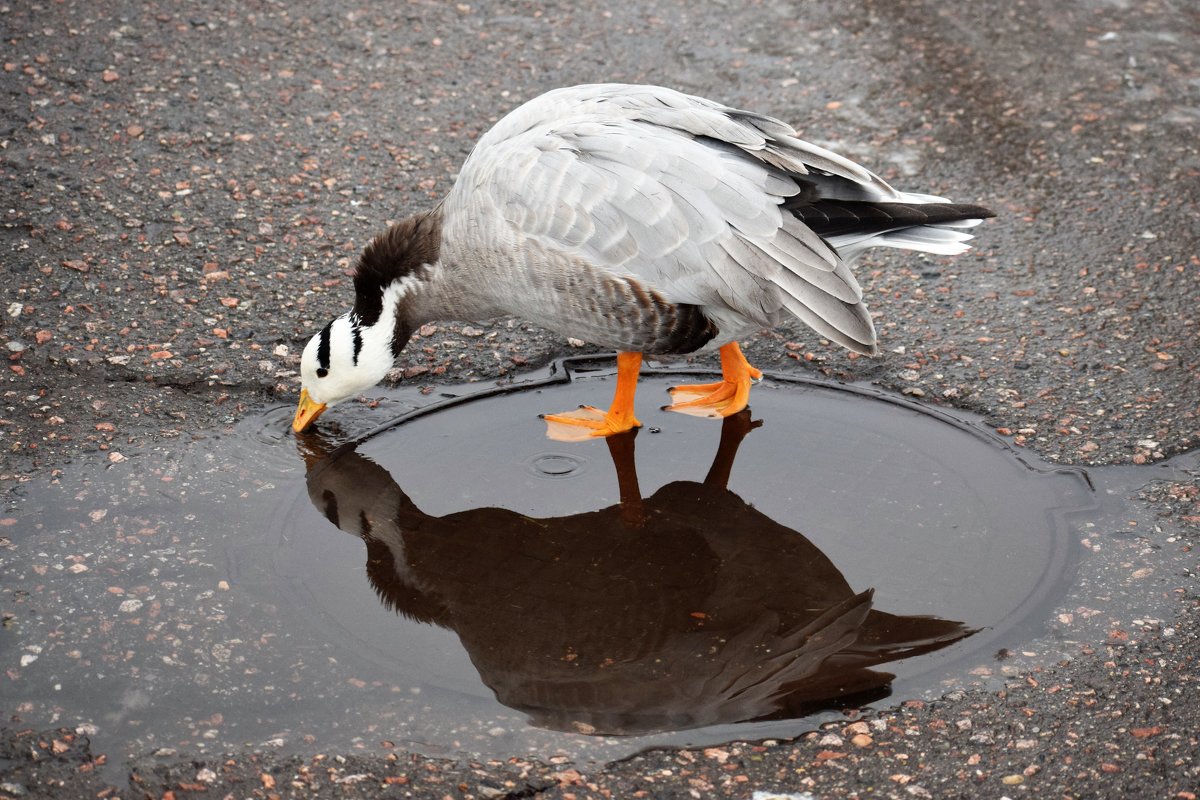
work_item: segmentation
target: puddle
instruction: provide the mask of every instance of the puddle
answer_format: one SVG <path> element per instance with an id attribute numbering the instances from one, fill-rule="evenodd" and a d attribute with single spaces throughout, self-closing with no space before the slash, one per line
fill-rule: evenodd
<path id="1" fill-rule="evenodd" d="M 608 402 L 613 383 L 607 372 L 564 374 L 549 379 L 436 399 L 405 392 L 393 402 L 416 411 L 378 428 L 381 415 L 350 407 L 328 415 L 317 434 L 296 438 L 286 432 L 292 410 L 282 406 L 182 450 L 153 452 L 29 497 L 0 565 L 5 587 L 0 706 L 24 725 L 86 722 L 96 745 L 134 753 L 273 745 L 303 751 L 400 747 L 437 755 L 564 755 L 575 760 L 612 760 L 655 745 L 690 745 L 797 735 L 846 706 L 938 695 L 963 682 L 968 669 L 1043 635 L 1076 575 L 1080 528 L 1096 524 L 1102 500 L 1083 471 L 1035 465 L 971 424 L 870 390 L 770 378 L 752 392 L 752 411 L 719 423 L 653 410 L 682 373 L 649 373 L 639 385 L 639 434 L 579 444 L 549 442 L 537 414 Z"/>
<path id="2" fill-rule="evenodd" d="M 601 402 L 612 390 L 607 376 L 447 401 L 345 447 L 316 434 L 296 441 L 297 457 L 307 460 L 307 484 L 284 501 L 265 543 L 230 551 L 243 586 L 253 573 L 269 594 L 280 591 L 351 672 L 405 698 L 449 695 L 475 725 L 474 750 L 496 755 L 550 744 L 545 732 L 620 735 L 626 753 L 651 744 L 696 743 L 796 734 L 798 717 L 936 685 L 959 662 L 1032 635 L 1070 572 L 1069 533 L 1063 516 L 1092 502 L 1081 473 L 1037 470 L 964 426 L 870 393 L 803 383 L 768 382 L 755 390 L 753 411 L 718 424 L 651 410 L 639 435 L 572 446 L 546 441 L 537 413 Z M 425 708 L 403 727 L 410 741 L 429 741 L 456 722 Z M 646 376 L 639 390 L 643 409 L 680 376 Z M 572 739 L 573 752 L 594 746 Z"/>

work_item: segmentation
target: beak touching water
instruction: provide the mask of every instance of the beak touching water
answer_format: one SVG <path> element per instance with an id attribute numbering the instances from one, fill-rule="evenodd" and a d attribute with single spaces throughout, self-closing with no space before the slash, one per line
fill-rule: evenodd
<path id="1" fill-rule="evenodd" d="M 306 389 L 302 389 L 299 402 L 292 426 L 294 431 L 298 433 L 307 429 L 326 408 L 326 404 L 313 401 Z"/>

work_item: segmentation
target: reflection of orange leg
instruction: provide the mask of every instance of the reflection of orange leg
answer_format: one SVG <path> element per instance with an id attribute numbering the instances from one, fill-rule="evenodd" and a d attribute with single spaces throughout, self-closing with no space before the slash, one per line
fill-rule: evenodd
<path id="1" fill-rule="evenodd" d="M 547 437 L 559 441 L 582 441 L 595 437 L 603 437 L 641 427 L 634 414 L 634 402 L 642 355 L 637 352 L 622 352 L 617 354 L 617 386 L 612 404 L 607 412 L 591 406 L 584 406 L 574 411 L 542 416 L 547 424 Z"/>
<path id="2" fill-rule="evenodd" d="M 763 420 L 752 420 L 749 408 L 724 418 L 717 452 L 704 481 L 704 485 L 713 489 L 723 490 L 727 489 L 735 457 L 742 442 L 749 432 L 763 425 Z"/>
<path id="3" fill-rule="evenodd" d="M 663 409 L 697 416 L 715 418 L 727 417 L 740 411 L 748 405 L 750 385 L 762 377 L 761 371 L 751 366 L 742 353 L 737 342 L 730 342 L 720 348 L 723 381 L 713 383 L 673 387 L 670 391 L 675 402 Z"/>
<path id="4" fill-rule="evenodd" d="M 608 447 L 616 472 L 620 501 L 619 519 L 627 528 L 639 528 L 644 526 L 646 517 L 637 477 L 634 453 L 634 444 L 638 429 L 634 428 L 628 431 L 608 436 L 605 441 Z"/>

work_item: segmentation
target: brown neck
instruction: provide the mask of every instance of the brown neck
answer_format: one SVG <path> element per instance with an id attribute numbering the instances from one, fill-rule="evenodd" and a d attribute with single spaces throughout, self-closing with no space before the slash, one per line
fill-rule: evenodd
<path id="1" fill-rule="evenodd" d="M 407 277 L 421 279 L 429 266 L 437 263 L 441 244 L 442 213 L 440 207 L 431 211 L 414 215 L 391 226 L 364 248 L 354 272 L 353 279 L 356 298 L 354 313 L 361 325 L 370 327 L 381 317 L 384 294 L 389 286 Z"/>

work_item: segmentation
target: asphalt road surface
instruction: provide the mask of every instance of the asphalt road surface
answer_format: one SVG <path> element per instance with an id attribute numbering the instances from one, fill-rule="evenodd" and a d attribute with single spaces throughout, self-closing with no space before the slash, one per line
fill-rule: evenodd
<path id="1" fill-rule="evenodd" d="M 133 762 L 131 782 L 113 785 L 111 769 L 71 718 L 32 728 L 18 708 L 1 708 L 0 797 L 312 796 L 317 797 L 744 797 L 775 791 L 820 797 L 1195 797 L 1200 791 L 1197 562 L 1200 506 L 1193 451 L 1200 442 L 1200 147 L 1200 10 L 1186 2 L 785 3 L 647 2 L 616 4 L 376 2 L 41 2 L 1 3 L 0 242 L 4 370 L 0 436 L 8 525 L 0 530 L 0 563 L 24 559 L 21 506 L 32 486 L 119 465 L 139 452 L 168 452 L 298 391 L 298 355 L 309 335 L 352 302 L 348 271 L 358 249 L 385 224 L 438 201 L 478 136 L 514 105 L 553 87 L 600 81 L 656 83 L 780 117 L 809 139 L 863 162 L 901 189 L 936 193 L 995 209 L 968 255 L 952 260 L 893 253 L 871 254 L 856 268 L 881 334 L 880 358 L 853 358 L 798 326 L 763 334 L 744 345 L 750 360 L 764 369 L 874 384 L 920 402 L 978 414 L 1008 442 L 1048 461 L 1081 466 L 1181 462 L 1187 469 L 1130 494 L 1127 518 L 1092 534 L 1088 547 L 1131 553 L 1103 563 L 1092 577 L 1124 586 L 1124 600 L 1098 608 L 1104 634 L 1077 643 L 1063 663 L 1007 671 L 1005 688 L 964 688 L 936 701 L 880 707 L 792 742 L 651 753 L 593 770 L 555 763 L 441 761 L 402 752 L 294 757 L 253 749 L 197 760 L 186 752 Z M 402 387 L 504 379 L 580 349 L 527 323 L 446 321 L 404 352 L 392 377 Z M 0 585 L 0 662 L 19 681 L 18 654 L 3 644 L 33 599 Z M 1156 618 L 1138 613 L 1138 590 L 1155 594 Z M 1128 583 L 1146 559 L 1150 584 Z"/>

